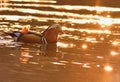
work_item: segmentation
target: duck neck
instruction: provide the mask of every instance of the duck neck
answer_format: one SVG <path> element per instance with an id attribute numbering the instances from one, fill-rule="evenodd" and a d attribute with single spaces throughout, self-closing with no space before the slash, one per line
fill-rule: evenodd
<path id="1" fill-rule="evenodd" d="M 50 30 L 46 32 L 45 31 L 44 37 L 45 37 L 47 42 L 50 43 L 56 43 L 58 39 L 58 33 L 56 31 Z"/>

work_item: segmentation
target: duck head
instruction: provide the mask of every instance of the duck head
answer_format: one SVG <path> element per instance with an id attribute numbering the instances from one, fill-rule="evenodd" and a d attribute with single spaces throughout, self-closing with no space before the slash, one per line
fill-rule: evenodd
<path id="1" fill-rule="evenodd" d="M 49 43 L 56 43 L 58 39 L 58 35 L 59 33 L 63 33 L 62 26 L 59 24 L 54 24 L 50 26 L 42 33 L 42 34 L 46 40 L 48 44 Z"/>

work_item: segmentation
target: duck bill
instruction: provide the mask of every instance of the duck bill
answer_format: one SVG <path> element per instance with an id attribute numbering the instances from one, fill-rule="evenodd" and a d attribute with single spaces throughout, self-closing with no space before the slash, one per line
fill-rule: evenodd
<path id="1" fill-rule="evenodd" d="M 66 33 L 62 30 L 61 29 L 60 34 L 64 34 Z"/>

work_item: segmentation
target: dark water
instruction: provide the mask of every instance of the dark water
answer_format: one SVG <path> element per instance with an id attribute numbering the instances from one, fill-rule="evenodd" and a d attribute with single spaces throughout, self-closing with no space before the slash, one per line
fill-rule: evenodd
<path id="1" fill-rule="evenodd" d="M 71 4 L 60 0 L 57 1 L 53 0 L 23 0 L 25 1 L 19 0 L 9 0 L 5 5 L 1 5 L 0 12 L 0 82 L 119 82 L 120 80 L 120 63 L 119 65 L 120 59 L 120 10 L 119 6 L 109 5 L 101 5 L 99 0 L 90 4 L 90 2 L 84 2 L 84 0 L 81 4 L 75 3 Z M 59 39 L 57 44 L 50 44 L 46 45 L 38 44 L 34 44 L 14 42 L 12 38 L 4 33 L 9 31 L 20 30 L 24 27 L 30 25 L 30 31 L 37 33 L 41 32 L 51 24 L 54 23 L 62 23 L 65 34 L 59 35 Z M 107 3 L 110 4 L 112 3 Z"/>

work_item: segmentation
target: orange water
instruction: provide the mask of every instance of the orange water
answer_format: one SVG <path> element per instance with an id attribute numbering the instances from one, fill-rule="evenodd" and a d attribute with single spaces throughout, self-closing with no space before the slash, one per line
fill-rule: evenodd
<path id="1" fill-rule="evenodd" d="M 53 0 L 10 0 L 0 8 L 0 64 L 1 68 L 0 69 L 0 81 L 3 82 L 120 82 L 119 60 L 120 61 L 119 55 L 120 57 L 120 21 L 120 8 L 118 7 L 95 6 L 83 5 L 65 5 L 57 4 L 57 1 Z M 36 44 L 22 43 L 14 42 L 10 36 L 4 34 L 4 32 L 20 30 L 25 26 L 30 26 L 30 31 L 34 32 L 39 33 L 46 29 L 51 23 L 62 23 L 65 34 L 59 35 L 59 39 L 57 44 L 48 44 L 47 46 L 40 44 Z"/>

